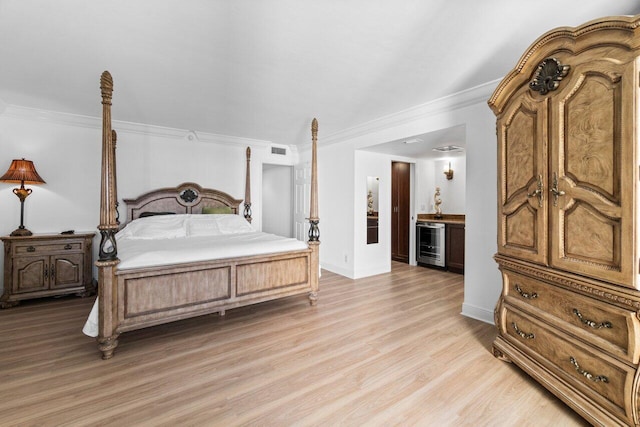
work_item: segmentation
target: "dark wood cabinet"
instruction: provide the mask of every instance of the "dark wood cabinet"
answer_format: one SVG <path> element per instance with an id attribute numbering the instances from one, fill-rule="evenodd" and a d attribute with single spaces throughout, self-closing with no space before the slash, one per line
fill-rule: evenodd
<path id="1" fill-rule="evenodd" d="M 392 162 L 392 225 L 391 230 L 392 256 L 392 260 L 408 263 L 409 259 L 410 212 L 410 164 L 403 162 Z"/>
<path id="2" fill-rule="evenodd" d="M 464 224 L 446 224 L 445 229 L 445 261 L 447 270 L 457 273 L 464 273 L 465 238 L 465 228 Z"/>
<path id="3" fill-rule="evenodd" d="M 95 289 L 92 278 L 92 240 L 95 233 L 83 233 L 70 235 L 36 235 L 24 237 L 14 236 L 1 237 L 4 244 L 4 291 L 0 301 L 0 308 L 6 308 L 18 304 L 20 300 L 74 293 L 85 295 L 93 293 Z"/>

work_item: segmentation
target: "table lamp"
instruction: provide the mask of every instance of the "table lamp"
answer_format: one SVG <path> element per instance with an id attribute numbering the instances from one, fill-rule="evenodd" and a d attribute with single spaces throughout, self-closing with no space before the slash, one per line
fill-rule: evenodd
<path id="1" fill-rule="evenodd" d="M 20 199 L 21 206 L 20 227 L 12 232 L 10 236 L 29 236 L 33 233 L 24 227 L 24 200 L 31 194 L 32 190 L 24 187 L 25 184 L 41 184 L 46 183 L 38 174 L 32 161 L 23 159 L 13 159 L 7 172 L 0 178 L 0 182 L 15 183 L 20 183 L 20 188 L 13 189 L 13 193 Z"/>

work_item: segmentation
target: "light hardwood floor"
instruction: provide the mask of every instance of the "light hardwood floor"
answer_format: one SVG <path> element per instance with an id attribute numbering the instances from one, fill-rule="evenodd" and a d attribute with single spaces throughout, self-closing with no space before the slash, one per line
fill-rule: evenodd
<path id="1" fill-rule="evenodd" d="M 463 276 L 394 262 L 391 273 L 353 281 L 324 270 L 320 284 L 320 295 L 317 307 L 310 307 L 305 295 L 228 311 L 225 317 L 213 315 L 123 334 L 114 359 L 102 361 L 93 339 L 84 336 L 80 331 L 94 299 L 69 297 L 28 302 L 14 308 L 0 311 L 0 426 L 18 425 L 211 426 L 225 425 L 280 426 L 294 425 L 343 426 L 581 426 L 587 423 L 513 365 L 496 360 L 489 350 L 495 334 L 493 326 L 459 315 L 463 297 Z"/>

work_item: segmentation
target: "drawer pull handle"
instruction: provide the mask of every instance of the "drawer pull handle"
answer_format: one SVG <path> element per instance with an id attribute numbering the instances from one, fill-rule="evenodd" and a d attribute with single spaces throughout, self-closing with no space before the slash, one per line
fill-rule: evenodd
<path id="1" fill-rule="evenodd" d="M 607 383 L 610 381 L 609 380 L 606 376 L 600 375 L 595 376 L 590 373 L 586 371 L 581 369 L 577 361 L 574 357 L 570 357 L 570 361 L 573 366 L 575 367 L 576 371 L 586 378 L 594 382 L 600 382 Z"/>
<path id="2" fill-rule="evenodd" d="M 611 328 L 612 328 L 612 326 L 611 322 L 607 321 L 600 323 L 598 323 L 592 320 L 586 319 L 585 319 L 579 311 L 580 310 L 573 308 L 573 312 L 579 319 L 582 323 L 594 329 Z"/>
<path id="3" fill-rule="evenodd" d="M 70 244 L 66 244 L 64 247 L 65 250 L 69 250 L 72 249 L 72 245 Z"/>
<path id="4" fill-rule="evenodd" d="M 538 297 L 538 294 L 535 292 L 529 293 L 522 291 L 518 283 L 515 284 L 515 289 L 523 298 L 528 299 L 534 299 Z"/>
<path id="5" fill-rule="evenodd" d="M 26 252 L 35 252 L 36 250 L 37 249 L 33 246 L 28 246 L 26 250 L 28 251 Z"/>
<path id="6" fill-rule="evenodd" d="M 44 268 L 44 278 L 47 279 L 48 279 L 48 273 L 49 275 L 48 268 L 46 265 Z"/>
<path id="7" fill-rule="evenodd" d="M 517 334 L 523 338 L 524 339 L 534 339 L 535 337 L 536 336 L 532 333 L 526 333 L 521 330 L 518 328 L 516 323 L 512 321 L 512 325 Z"/>

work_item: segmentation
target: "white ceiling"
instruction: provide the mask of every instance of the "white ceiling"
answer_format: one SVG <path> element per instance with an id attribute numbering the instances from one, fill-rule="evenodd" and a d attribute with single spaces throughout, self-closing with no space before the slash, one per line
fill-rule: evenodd
<path id="1" fill-rule="evenodd" d="M 367 147 L 362 150 L 416 159 L 438 159 L 465 156 L 466 144 L 466 128 L 463 124 L 423 134 L 410 136 L 401 139 Z M 452 146 L 459 147 L 463 150 L 458 150 L 447 152 L 436 151 L 434 148 L 450 147 Z"/>
<path id="2" fill-rule="evenodd" d="M 103 70 L 110 70 L 114 79 L 113 118 L 117 120 L 263 140 L 279 144 L 309 143 L 309 123 L 314 116 L 320 121 L 320 143 L 323 135 L 334 135 L 364 123 L 503 77 L 515 64 L 523 52 L 541 33 L 561 25 L 574 26 L 602 16 L 640 13 L 638 0 L 483 0 L 102 0 L 0 0 L 0 105 L 13 105 L 90 116 L 101 115 L 99 77 Z"/>

